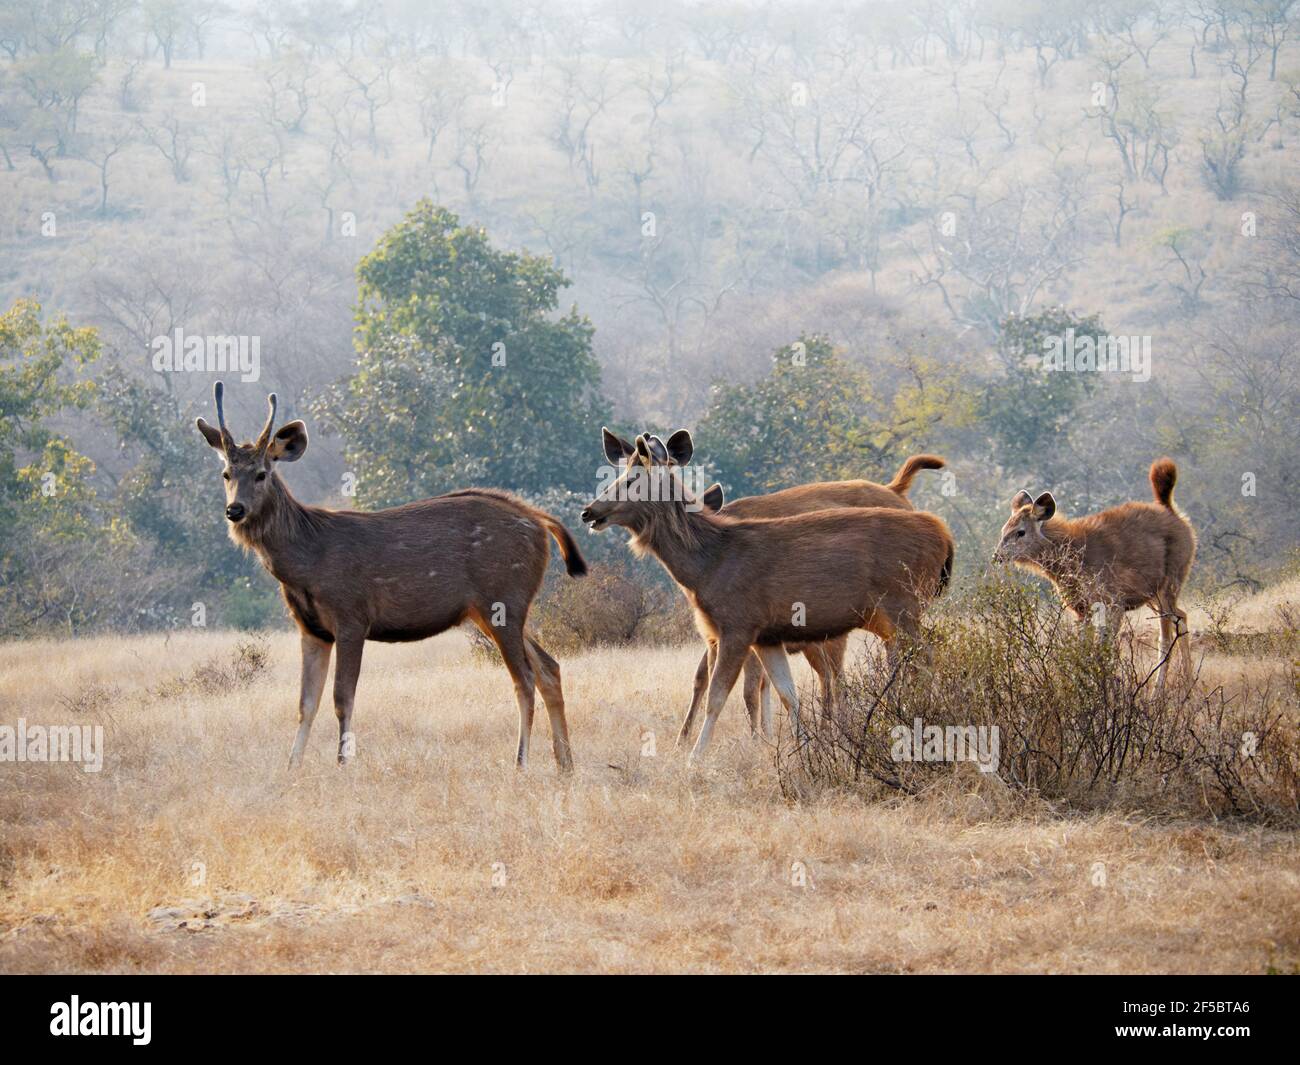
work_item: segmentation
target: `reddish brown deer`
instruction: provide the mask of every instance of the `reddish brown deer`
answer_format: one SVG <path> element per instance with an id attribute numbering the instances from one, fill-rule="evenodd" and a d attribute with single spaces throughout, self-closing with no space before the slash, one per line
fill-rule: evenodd
<path id="1" fill-rule="evenodd" d="M 633 551 L 654 554 L 690 600 L 701 635 L 718 649 L 710 680 L 705 721 L 691 757 L 706 750 L 718 716 L 753 647 L 790 715 L 797 735 L 801 735 L 798 699 L 783 644 L 825 641 L 862 627 L 885 639 L 891 661 L 895 661 L 898 632 L 916 638 L 923 606 L 944 589 L 951 572 L 954 544 L 945 524 L 934 515 L 894 508 L 840 508 L 781 518 L 743 519 L 706 511 L 688 494 L 676 465 L 644 436 L 638 436 L 621 476 L 610 484 L 583 511 L 582 518 L 596 532 L 614 523 L 630 530 Z M 690 435 L 682 431 L 673 438 L 688 447 Z"/>
<path id="2" fill-rule="evenodd" d="M 1186 614 L 1179 608 L 1177 599 L 1191 569 L 1197 541 L 1191 524 L 1172 504 L 1177 471 L 1172 459 L 1162 458 L 1152 464 L 1149 473 L 1155 502 L 1128 502 L 1093 515 L 1071 520 L 1058 515 L 1052 493 L 1044 492 L 1035 500 L 1023 489 L 1012 499 L 1010 519 L 1004 524 L 993 561 L 1010 562 L 1032 569 L 1052 582 L 1066 607 L 1081 620 L 1088 618 L 1095 604 L 1101 604 L 1110 638 L 1115 639 L 1126 612 L 1150 604 L 1160 616 L 1160 660 L 1158 685 L 1163 687 L 1173 647 L 1179 646 L 1183 679 L 1191 679 L 1192 665 Z"/>
<path id="3" fill-rule="evenodd" d="M 863 480 L 811 483 L 757 496 L 745 497 L 724 504 L 721 486 L 713 485 L 700 498 L 706 509 L 741 518 L 785 517 L 836 507 L 881 507 L 911 510 L 915 508 L 906 495 L 916 474 L 924 469 L 942 469 L 946 464 L 943 458 L 925 454 L 908 457 L 887 486 Z M 803 653 L 817 677 L 824 712 L 833 713 L 835 701 L 835 680 L 842 672 L 848 637 L 843 636 L 820 643 L 786 644 L 787 653 Z M 770 689 L 756 653 L 746 660 L 743 672 L 744 701 L 754 729 L 770 737 L 772 733 Z M 678 741 L 683 744 L 689 737 L 716 655 L 716 649 L 710 644 L 697 667 L 691 701 Z"/>
<path id="4" fill-rule="evenodd" d="M 550 720 L 556 762 L 564 772 L 573 766 L 558 663 L 525 631 L 529 608 L 541 584 L 549 555 L 548 534 L 556 540 L 570 576 L 582 576 L 587 566 L 571 535 L 556 518 L 500 491 L 468 489 L 371 513 L 307 506 L 295 499 L 276 472 L 276 464 L 301 459 L 309 440 L 304 422 L 294 420 L 273 433 L 277 397 L 270 395 L 268 419 L 256 442 L 238 444 L 225 425 L 222 383 L 214 386 L 218 428 L 199 418 L 196 425 L 208 444 L 223 455 L 229 537 L 238 545 L 254 552 L 280 584 L 283 597 L 301 632 L 302 664 L 298 730 L 290 758 L 291 767 L 299 765 L 323 691 L 332 647 L 337 649 L 333 699 L 339 724 L 339 763 L 347 762 L 354 750 L 351 722 L 364 641 L 401 642 L 426 639 L 469 619 L 496 643 L 513 681 L 520 717 L 516 764 L 526 766 L 534 706 L 534 685 L 542 694 Z"/>

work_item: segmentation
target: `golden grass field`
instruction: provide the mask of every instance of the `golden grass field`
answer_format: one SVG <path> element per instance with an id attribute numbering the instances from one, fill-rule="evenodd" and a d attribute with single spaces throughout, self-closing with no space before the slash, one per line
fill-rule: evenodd
<path id="1" fill-rule="evenodd" d="M 240 633 L 191 633 L 0 644 L 0 722 L 104 722 L 106 757 L 99 775 L 72 765 L 0 764 L 0 970 L 13 972 L 380 971 L 537 972 L 1292 972 L 1300 968 L 1300 841 L 1294 833 L 1193 821 L 1172 823 L 1116 814 L 1066 815 L 1011 799 L 961 773 L 919 798 L 872 801 L 830 794 L 792 805 L 780 797 L 771 748 L 751 739 L 735 694 L 708 760 L 692 770 L 672 747 L 698 649 L 638 647 L 587 653 L 562 662 L 578 769 L 570 780 L 557 775 L 540 704 L 529 771 L 513 769 L 516 710 L 504 669 L 475 661 L 462 633 L 406 646 L 368 645 L 357 698 L 358 760 L 343 770 L 335 764 L 336 725 L 326 696 L 301 773 L 285 770 L 296 719 L 297 639 L 286 632 L 269 637 L 270 664 L 245 685 L 221 692 L 192 679 L 204 663 L 229 663 Z M 1202 677 L 1287 669 L 1287 663 L 1208 656 Z M 1243 628 L 1279 597 L 1272 592 L 1238 609 Z M 642 756 L 642 730 L 654 732 L 656 755 Z"/>

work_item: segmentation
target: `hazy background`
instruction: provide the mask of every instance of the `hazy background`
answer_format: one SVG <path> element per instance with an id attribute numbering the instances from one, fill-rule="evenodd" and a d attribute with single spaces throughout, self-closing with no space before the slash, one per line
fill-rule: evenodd
<path id="1" fill-rule="evenodd" d="M 307 418 L 313 446 L 286 478 L 304 500 L 372 507 L 476 482 L 512 488 L 555 509 L 570 525 L 595 486 L 601 421 L 627 432 L 692 428 L 700 461 L 736 496 L 816 478 L 887 478 L 916 449 L 946 454 L 954 476 L 920 475 L 913 498 L 954 525 L 963 571 L 982 568 L 1013 491 L 1052 489 L 1067 514 L 1149 495 L 1146 467 L 1165 452 L 1180 464 L 1178 499 L 1202 535 L 1195 587 L 1252 590 L 1296 571 L 1297 312 L 1300 308 L 1300 5 L 1281 0 L 1184 2 L 968 0 L 946 3 L 208 3 L 198 0 L 0 2 L 0 311 L 0 445 L 1 633 L 189 625 L 200 602 L 209 624 L 261 625 L 280 618 L 272 581 L 225 541 L 219 466 L 191 425 L 196 413 L 211 418 L 212 373 L 155 373 L 150 343 L 171 332 L 259 337 L 261 380 L 227 380 L 229 421 L 239 436 L 255 436 L 275 389 L 283 419 Z M 1151 338 L 1151 380 L 1116 374 L 1044 374 L 1035 364 L 1044 339 L 1068 329 Z M 619 534 L 581 540 L 612 579 L 657 580 L 657 566 L 626 561 Z M 374 264 L 359 332 L 358 262 L 374 252 Z M 494 374 L 489 349 L 499 333 L 510 355 Z M 550 262 L 572 283 L 556 292 Z"/>

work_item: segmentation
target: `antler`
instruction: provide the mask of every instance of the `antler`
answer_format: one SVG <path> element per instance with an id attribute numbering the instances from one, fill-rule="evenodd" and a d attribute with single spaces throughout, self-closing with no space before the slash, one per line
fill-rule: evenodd
<path id="1" fill-rule="evenodd" d="M 277 406 L 277 398 L 275 393 L 270 393 L 268 403 L 269 409 L 268 418 L 264 427 L 256 442 L 255 446 L 258 451 L 264 450 L 270 443 Z"/>
<path id="2" fill-rule="evenodd" d="M 236 446 L 234 439 L 227 427 L 224 414 L 224 387 L 222 382 L 218 380 L 214 385 L 214 398 L 219 428 L 222 436 L 223 446 L 227 451 Z"/>

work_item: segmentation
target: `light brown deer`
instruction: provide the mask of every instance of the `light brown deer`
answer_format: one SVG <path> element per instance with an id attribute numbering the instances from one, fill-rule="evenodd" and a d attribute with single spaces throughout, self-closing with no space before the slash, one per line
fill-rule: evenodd
<path id="1" fill-rule="evenodd" d="M 1173 647 L 1179 646 L 1183 679 L 1191 679 L 1192 664 L 1186 615 L 1176 602 L 1193 563 L 1197 540 L 1191 524 L 1172 504 L 1177 471 L 1172 459 L 1162 458 L 1152 464 L 1149 473 L 1155 502 L 1130 502 L 1071 521 L 1057 514 L 1054 496 L 1046 491 L 1035 499 L 1022 489 L 1011 501 L 1011 516 L 1004 525 L 993 561 L 1010 562 L 1036 571 L 1052 582 L 1066 607 L 1083 621 L 1097 603 L 1101 604 L 1110 638 L 1115 639 L 1126 612 L 1150 604 L 1160 616 L 1160 660 L 1158 685 L 1163 687 Z"/>
<path id="2" fill-rule="evenodd" d="M 559 665 L 525 630 L 529 608 L 541 584 L 549 555 L 548 534 L 557 541 L 569 575 L 582 576 L 587 566 L 571 535 L 556 518 L 500 491 L 468 489 L 371 513 L 306 506 L 295 499 L 277 473 L 276 464 L 301 459 L 309 440 L 304 422 L 294 420 L 273 433 L 277 397 L 270 395 L 268 419 L 256 442 L 238 444 L 225 425 L 222 383 L 214 386 L 218 428 L 199 418 L 196 425 L 205 439 L 224 458 L 225 512 L 232 541 L 256 554 L 279 583 L 286 603 L 301 632 L 302 666 L 298 729 L 289 764 L 299 766 L 325 684 L 332 649 L 337 648 L 333 699 L 339 724 L 339 763 L 347 763 L 354 751 L 351 721 L 364 641 L 402 642 L 426 639 L 469 619 L 496 643 L 514 683 L 520 718 L 516 763 L 526 766 L 534 707 L 534 685 L 542 694 L 550 719 L 555 760 L 564 772 L 572 766 Z"/>
<path id="3" fill-rule="evenodd" d="M 745 497 L 724 504 L 721 486 L 713 484 L 700 498 L 706 509 L 741 518 L 784 517 L 842 506 L 915 509 L 906 495 L 916 474 L 923 469 L 944 469 L 945 459 L 923 453 L 907 459 L 887 486 L 863 480 L 811 483 L 757 496 Z M 817 676 L 824 713 L 834 713 L 836 679 L 842 672 L 848 637 L 843 636 L 820 643 L 786 644 L 787 653 L 802 653 Z M 761 728 L 763 735 L 772 736 L 770 689 L 756 653 L 744 663 L 742 691 L 753 729 Z M 717 651 L 711 644 L 702 656 L 695 675 L 692 700 L 679 736 L 679 744 L 687 741 L 702 700 Z"/>
<path id="4" fill-rule="evenodd" d="M 753 647 L 789 714 L 797 736 L 802 736 L 798 698 L 783 644 L 825 641 L 862 627 L 885 639 L 891 663 L 896 660 L 898 633 L 916 638 L 923 606 L 945 588 L 951 573 L 954 545 L 945 523 L 931 514 L 894 508 L 841 508 L 782 518 L 744 519 L 706 511 L 688 493 L 676 466 L 640 435 L 621 475 L 583 510 L 582 517 L 596 532 L 614 523 L 630 530 L 633 551 L 654 554 L 690 600 L 702 637 L 717 645 L 717 659 L 710 678 L 705 721 L 691 757 L 697 757 L 707 748 L 718 716 Z"/>

